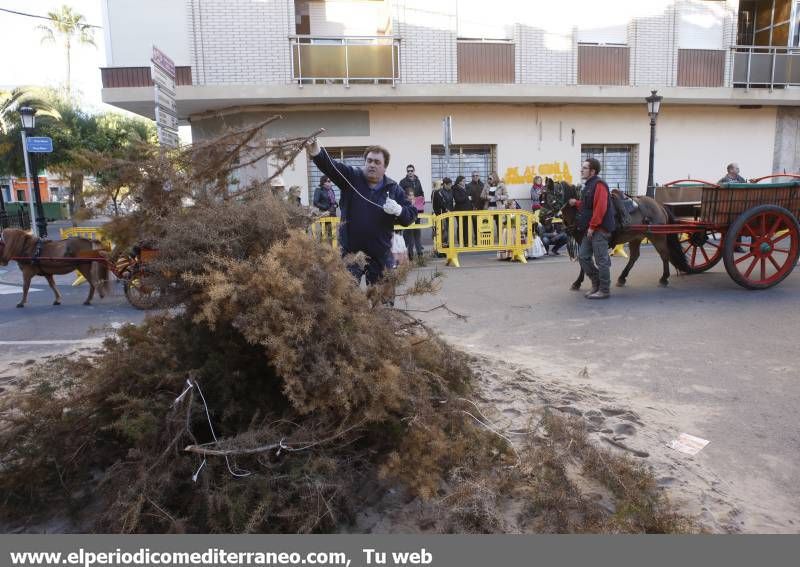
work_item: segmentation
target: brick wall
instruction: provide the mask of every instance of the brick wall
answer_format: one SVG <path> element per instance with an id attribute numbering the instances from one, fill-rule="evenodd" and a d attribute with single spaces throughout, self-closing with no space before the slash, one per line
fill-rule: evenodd
<path id="1" fill-rule="evenodd" d="M 724 80 L 723 86 L 731 86 L 733 74 L 733 51 L 729 48 L 736 45 L 738 26 L 738 0 L 726 0 L 727 11 L 727 15 L 723 23 L 723 44 L 722 48 L 727 50 Z"/>
<path id="2" fill-rule="evenodd" d="M 628 27 L 628 41 L 631 51 L 631 67 L 630 80 L 632 85 L 641 86 L 675 86 L 677 79 L 677 60 L 678 48 L 676 32 L 677 20 L 677 12 L 675 4 L 670 4 L 662 13 L 632 20 Z"/>
<path id="3" fill-rule="evenodd" d="M 400 78 L 402 83 L 457 83 L 456 0 L 442 0 L 435 2 L 428 0 L 394 0 L 393 34 L 402 38 L 400 56 Z"/>
<path id="4" fill-rule="evenodd" d="M 516 76 L 517 83 L 553 86 L 571 85 L 576 84 L 576 69 L 577 61 L 575 55 L 576 49 L 575 34 L 571 33 L 567 35 L 549 34 L 539 28 L 517 24 L 514 29 Z"/>
<path id="5" fill-rule="evenodd" d="M 194 85 L 229 84 L 273 84 L 290 82 L 291 58 L 288 36 L 295 32 L 294 13 L 294 2 L 289 0 L 187 0 L 188 6 L 189 29 Z"/>
<path id="6" fill-rule="evenodd" d="M 189 29 L 194 84 L 283 84 L 291 81 L 291 50 L 288 38 L 295 30 L 293 0 L 186 0 L 188 7 Z M 400 57 L 400 82 L 405 83 L 457 83 L 457 0 L 393 0 L 392 5 L 392 34 L 401 38 Z M 662 12 L 634 19 L 628 24 L 628 42 L 631 52 L 630 84 L 638 86 L 676 86 L 678 56 L 677 19 L 683 0 L 666 5 Z M 516 83 L 558 86 L 577 84 L 577 47 L 574 31 L 556 34 L 529 25 L 515 24 L 514 29 Z M 726 0 L 728 15 L 723 24 L 725 48 L 733 44 L 736 36 L 736 0 Z M 727 64 L 724 84 L 730 85 L 731 68 Z"/>

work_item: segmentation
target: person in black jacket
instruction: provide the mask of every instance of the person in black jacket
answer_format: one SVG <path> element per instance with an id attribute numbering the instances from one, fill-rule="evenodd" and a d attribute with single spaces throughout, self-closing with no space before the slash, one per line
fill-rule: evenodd
<path id="1" fill-rule="evenodd" d="M 412 203 L 415 207 L 418 215 L 424 213 L 425 199 L 421 183 L 415 172 L 415 165 L 409 164 L 406 169 L 407 175 L 399 183 L 400 187 L 404 190 Z M 412 229 L 403 231 L 410 259 L 413 259 L 413 252 L 416 251 L 417 256 L 421 257 L 424 251 L 421 241 L 421 229 Z M 418 216 L 416 223 L 421 223 Z"/>
<path id="2" fill-rule="evenodd" d="M 452 180 L 448 177 L 442 178 L 442 183 L 440 187 L 435 189 L 432 195 L 432 207 L 435 215 L 440 215 L 454 210 L 454 201 L 452 185 Z M 449 244 L 449 219 L 442 220 L 442 242 L 445 247 Z"/>
<path id="3" fill-rule="evenodd" d="M 453 190 L 454 206 L 454 211 L 470 211 L 474 209 L 465 183 L 465 178 L 462 174 L 456 178 Z M 465 218 L 460 220 L 460 231 L 461 235 L 460 246 L 468 246 L 469 219 Z M 458 234 L 458 229 L 455 230 Z"/>
<path id="4" fill-rule="evenodd" d="M 323 175 L 320 179 L 320 185 L 315 190 L 313 198 L 313 205 L 323 213 L 327 213 L 327 216 L 336 216 L 338 205 L 337 205 L 335 193 L 333 187 L 333 183 L 328 176 Z"/>

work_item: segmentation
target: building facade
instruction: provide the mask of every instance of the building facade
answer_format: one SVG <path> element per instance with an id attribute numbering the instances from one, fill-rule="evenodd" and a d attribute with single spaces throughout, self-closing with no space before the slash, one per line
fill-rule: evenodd
<path id="1" fill-rule="evenodd" d="M 177 62 L 177 110 L 180 121 L 191 124 L 194 140 L 210 136 L 224 128 L 251 124 L 278 113 L 284 118 L 269 127 L 270 136 L 302 136 L 325 127 L 322 143 L 341 159 L 358 163 L 364 147 L 378 143 L 392 151 L 389 175 L 399 179 L 413 162 L 427 192 L 435 178 L 497 171 L 515 198 L 526 198 L 534 174 L 578 183 L 580 161 L 588 155 L 600 158 L 611 186 L 640 194 L 646 191 L 650 134 L 645 98 L 654 88 L 664 97 L 657 123 L 654 173 L 657 184 L 689 177 L 715 181 L 724 175 L 727 162 L 738 162 L 746 178 L 800 169 L 797 149 L 800 126 L 800 0 L 622 0 L 600 6 L 587 0 L 536 2 L 457 0 L 183 0 L 175 2 L 103 0 L 108 67 L 103 69 L 103 101 L 154 118 L 149 62 L 153 44 Z M 285 183 L 314 189 L 320 174 L 303 154 L 284 175 Z M 442 119 L 451 115 L 453 130 L 449 159 L 445 158 Z M 267 175 L 272 164 L 260 164 L 246 175 Z"/>

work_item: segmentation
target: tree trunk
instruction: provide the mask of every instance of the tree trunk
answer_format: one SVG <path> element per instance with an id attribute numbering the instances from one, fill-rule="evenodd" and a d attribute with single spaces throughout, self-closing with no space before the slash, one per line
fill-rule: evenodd
<path id="1" fill-rule="evenodd" d="M 67 99 L 70 100 L 71 96 L 71 47 L 69 39 L 67 38 L 65 43 L 66 59 L 66 89 Z"/>
<path id="2" fill-rule="evenodd" d="M 73 226 L 75 226 L 74 214 L 79 210 L 85 208 L 85 203 L 83 193 L 83 187 L 84 177 L 83 173 L 75 172 L 70 174 L 70 215 L 73 220 Z"/>

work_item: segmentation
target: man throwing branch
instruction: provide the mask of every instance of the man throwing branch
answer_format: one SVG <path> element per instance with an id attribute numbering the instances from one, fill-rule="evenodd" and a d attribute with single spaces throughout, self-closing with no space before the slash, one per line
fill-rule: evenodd
<path id="1" fill-rule="evenodd" d="M 582 268 L 592 283 L 592 289 L 585 295 L 589 299 L 607 299 L 610 294 L 610 258 L 608 252 L 610 238 L 616 223 L 614 209 L 610 201 L 611 196 L 607 183 L 598 176 L 601 169 L 599 161 L 594 158 L 588 158 L 582 163 L 581 176 L 585 183 L 580 200 L 570 199 L 569 204 L 578 207 L 577 230 L 586 233 L 580 244 L 579 253 L 579 261 Z"/>
<path id="2" fill-rule="evenodd" d="M 354 264 L 347 267 L 359 282 L 364 274 L 368 285 L 373 285 L 379 281 L 385 268 L 392 263 L 391 246 L 394 224 L 408 226 L 416 220 L 416 211 L 397 183 L 384 175 L 390 159 L 389 151 L 380 146 L 369 146 L 364 153 L 364 167 L 352 167 L 335 160 L 314 139 L 309 142 L 308 150 L 318 168 L 338 186 L 341 192 L 339 205 L 341 213 L 341 220 L 339 240 L 343 255 L 362 252 L 368 256 L 368 262 L 363 268 Z"/>

